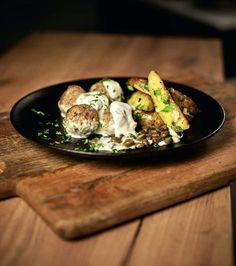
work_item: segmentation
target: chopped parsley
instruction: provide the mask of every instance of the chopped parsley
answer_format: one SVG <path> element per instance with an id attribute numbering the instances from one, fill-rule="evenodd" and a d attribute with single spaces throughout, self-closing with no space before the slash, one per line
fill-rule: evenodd
<path id="1" fill-rule="evenodd" d="M 33 108 L 32 107 L 31 111 L 38 115 L 45 116 L 45 113 L 41 111 L 37 110 Z"/>
<path id="2" fill-rule="evenodd" d="M 154 92 L 154 96 L 161 96 L 161 91 L 158 87 L 158 89 L 155 89 Z"/>
<path id="3" fill-rule="evenodd" d="M 99 143 L 93 143 L 95 144 L 90 144 L 89 147 L 89 151 L 98 151 L 99 149 L 99 148 L 103 147 L 103 144 Z"/>
<path id="4" fill-rule="evenodd" d="M 182 127 L 180 126 L 176 126 L 175 129 L 177 133 L 182 133 L 184 131 Z"/>
<path id="5" fill-rule="evenodd" d="M 89 142 L 90 141 L 86 138 L 82 140 L 83 144 L 88 144 Z"/>
<path id="6" fill-rule="evenodd" d="M 100 81 L 102 82 L 107 81 L 111 81 L 112 79 L 108 77 L 106 78 L 104 78 Z"/>
<path id="7" fill-rule="evenodd" d="M 141 103 L 139 103 L 136 107 L 136 109 L 141 110 L 145 107 L 145 105 Z"/>
<path id="8" fill-rule="evenodd" d="M 99 99 L 95 99 L 93 100 L 89 103 L 93 106 L 95 106 L 98 100 Z M 95 95 L 95 97 L 96 97 L 96 96 Z"/>
<path id="9" fill-rule="evenodd" d="M 47 129 L 42 132 L 45 134 L 49 134 L 49 129 Z"/>
<path id="10" fill-rule="evenodd" d="M 161 110 L 161 112 L 172 112 L 170 111 L 174 110 L 175 106 L 175 104 L 169 104 L 165 106 L 164 109 Z"/>
<path id="11" fill-rule="evenodd" d="M 145 83 L 143 87 L 145 90 L 149 90 L 148 83 Z"/>
<path id="12" fill-rule="evenodd" d="M 165 104 L 169 104 L 169 100 L 166 98 L 162 98 L 162 102 Z"/>
<path id="13" fill-rule="evenodd" d="M 142 114 L 137 112 L 135 113 L 134 114 L 134 115 L 137 120 L 141 120 L 142 118 Z"/>
<path id="14" fill-rule="evenodd" d="M 132 86 L 128 85 L 127 84 L 127 89 L 130 91 L 134 91 L 134 88 Z"/>

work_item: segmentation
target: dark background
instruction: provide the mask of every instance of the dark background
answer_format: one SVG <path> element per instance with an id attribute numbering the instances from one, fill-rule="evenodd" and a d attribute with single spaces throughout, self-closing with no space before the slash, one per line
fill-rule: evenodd
<path id="1" fill-rule="evenodd" d="M 8 49 L 26 35 L 33 31 L 56 30 L 72 31 L 101 32 L 123 33 L 130 34 L 148 34 L 160 36 L 176 36 L 217 37 L 221 39 L 223 44 L 223 53 L 225 61 L 225 73 L 226 77 L 231 77 L 236 76 L 236 26 L 234 27 L 223 29 L 191 16 L 196 11 L 205 11 L 207 17 L 207 12 L 214 12 L 217 21 L 217 14 L 236 14 L 236 0 L 148 0 L 122 0 L 118 1 L 106 0 L 45 0 L 37 1 L 23 0 L 19 1 L 15 0 L 1 0 L 0 5 L 0 54 L 4 53 Z M 174 8 L 170 10 L 164 6 L 167 2 L 171 4 L 181 4 L 185 2 L 192 7 L 192 11 L 186 15 L 177 13 Z"/>

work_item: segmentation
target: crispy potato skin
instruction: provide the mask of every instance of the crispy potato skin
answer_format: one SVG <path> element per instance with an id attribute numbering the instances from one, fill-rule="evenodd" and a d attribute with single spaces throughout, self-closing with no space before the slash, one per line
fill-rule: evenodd
<path id="1" fill-rule="evenodd" d="M 146 94 L 150 95 L 150 93 L 147 87 L 148 83 L 149 82 L 145 79 L 139 78 L 131 78 L 127 81 L 127 85 L 128 85 L 135 88 L 140 91 Z"/>
<path id="2" fill-rule="evenodd" d="M 134 113 L 134 115 L 138 123 L 141 127 L 152 128 L 161 128 L 164 124 L 163 120 L 161 118 L 158 113 L 154 111 L 155 112 L 150 112 L 139 110 L 135 110 Z"/>
<path id="3" fill-rule="evenodd" d="M 149 111 L 153 111 L 154 109 L 154 105 L 151 97 L 148 95 L 140 91 L 135 91 L 137 92 L 132 93 L 131 97 L 129 98 L 127 102 L 128 104 L 136 109 L 140 110 Z"/>
<path id="4" fill-rule="evenodd" d="M 158 112 L 160 116 L 166 125 L 170 126 L 173 130 L 177 132 L 189 129 L 190 125 L 182 112 L 178 106 L 174 101 L 171 95 L 167 89 L 166 88 L 163 82 L 159 76 L 155 71 L 151 71 L 149 74 L 148 79 L 148 87 L 151 94 L 152 100 L 153 100 L 156 112 Z"/>
<path id="5" fill-rule="evenodd" d="M 168 88 L 169 91 L 172 97 L 177 104 L 180 108 L 182 111 L 185 107 L 187 109 L 190 114 L 196 114 L 200 111 L 198 107 L 194 101 L 189 97 L 184 94 L 173 88 Z"/>
<path id="6" fill-rule="evenodd" d="M 179 107 L 184 114 L 188 121 L 190 121 L 193 119 L 194 115 L 201 111 L 199 109 L 198 107 L 194 101 L 189 97 L 177 90 L 173 88 L 167 88 L 167 89 L 170 93 L 174 101 Z M 147 88 L 148 82 L 148 80 L 147 79 L 135 78 L 130 78 L 127 83 L 129 85 L 146 94 L 150 95 L 150 91 L 147 89 L 143 89 L 144 87 Z"/>

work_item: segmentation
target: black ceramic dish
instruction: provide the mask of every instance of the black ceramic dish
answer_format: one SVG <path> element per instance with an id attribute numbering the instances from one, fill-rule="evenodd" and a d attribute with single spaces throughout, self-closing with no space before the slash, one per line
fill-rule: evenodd
<path id="1" fill-rule="evenodd" d="M 160 156 L 169 152 L 181 150 L 186 147 L 190 147 L 194 144 L 204 141 L 214 135 L 223 125 L 225 118 L 224 110 L 218 102 L 208 95 L 198 90 L 185 85 L 164 81 L 167 87 L 172 87 L 191 97 L 197 104 L 202 111 L 194 117 L 191 123 L 191 129 L 185 132 L 181 142 L 157 148 L 152 147 L 123 151 L 115 153 L 104 151 L 94 152 L 81 150 L 84 145 L 82 141 L 71 141 L 67 143 L 62 143 L 63 129 L 60 114 L 57 103 L 61 95 L 66 89 L 68 85 L 77 84 L 87 90 L 89 89 L 91 85 L 101 79 L 98 78 L 79 80 L 53 85 L 36 91 L 20 99 L 13 107 L 11 111 L 10 118 L 13 125 L 20 134 L 29 139 L 44 145 L 58 151 L 85 157 L 100 158 L 131 158 L 153 156 Z M 126 97 L 131 93 L 126 86 L 126 82 L 128 78 L 124 77 L 112 78 L 119 82 L 123 89 Z"/>

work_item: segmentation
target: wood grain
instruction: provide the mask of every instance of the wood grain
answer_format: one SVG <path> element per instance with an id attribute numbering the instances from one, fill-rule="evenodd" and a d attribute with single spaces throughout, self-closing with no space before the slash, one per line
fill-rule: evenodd
<path id="1" fill-rule="evenodd" d="M 125 161 L 91 161 L 57 155 L 34 144 L 17 135 L 6 120 L 2 119 L 2 124 L 0 128 L 4 128 L 0 140 L 4 148 L 0 154 L 0 159 L 7 166 L 1 175 L 5 183 L 2 189 L 7 186 L 6 181 L 10 179 L 10 189 L 7 189 L 7 197 L 12 186 L 12 181 L 15 180 L 15 194 L 24 199 L 31 207 L 37 211 L 56 233 L 65 238 L 72 238 L 84 236 L 137 217 L 144 214 L 169 206 L 227 184 L 236 177 L 236 152 L 234 146 L 236 142 L 235 132 L 236 128 L 236 117 L 234 111 L 236 101 L 234 97 L 235 88 L 219 83 L 203 84 L 204 89 L 219 100 L 226 108 L 227 118 L 223 129 L 213 138 L 198 148 L 189 150 L 182 154 L 173 154 L 171 158 L 153 160 Z M 217 93 L 222 89 L 227 90 L 227 94 Z M 3 189 L 0 194 L 4 196 Z M 19 169 L 18 160 L 21 166 Z"/>
<path id="2" fill-rule="evenodd" d="M 151 69 L 157 69 L 160 74 L 163 78 L 171 78 L 179 76 L 204 77 L 207 79 L 221 81 L 223 80 L 223 68 L 221 60 L 221 47 L 219 42 L 213 39 L 175 38 L 161 38 L 142 36 L 114 35 L 88 34 L 36 33 L 31 35 L 6 54 L 1 57 L 0 64 L 0 71 L 1 75 L 0 80 L 1 97 L 0 102 L 0 112 L 7 112 L 15 102 L 27 93 L 42 87 L 74 79 L 107 76 L 146 76 Z"/>
<path id="3" fill-rule="evenodd" d="M 113 265 L 115 266 L 122 265 L 129 249 L 132 244 L 133 238 L 138 227 L 139 220 L 124 225 L 111 230 L 106 231 L 88 238 L 77 241 L 66 242 L 58 237 L 41 219 L 24 201 L 14 198 L 0 202 L 0 206 L 1 214 L 6 214 L 0 218 L 0 229 L 5 228 L 5 231 L 1 230 L 0 246 L 1 260 L 1 265 L 7 266 L 9 265 L 22 266 L 33 266 L 50 265 L 54 264 L 59 266 L 66 265 L 92 266 L 97 265 Z M 11 242 L 11 246 L 8 244 Z"/>
<path id="4" fill-rule="evenodd" d="M 151 67 L 157 68 L 163 77 L 175 80 L 185 78 L 190 85 L 192 79 L 205 80 L 223 80 L 221 45 L 217 40 L 209 39 L 163 38 L 137 36 L 133 37 L 128 36 L 110 35 L 48 33 L 36 33 L 24 40 L 0 59 L 1 78 L 0 83 L 0 111 L 7 111 L 17 99 L 39 87 L 75 78 L 110 75 L 145 75 Z M 132 253 L 132 248 L 136 244 L 129 240 L 134 239 L 135 233 L 128 240 L 123 236 L 127 235 L 131 227 L 136 227 L 132 232 L 136 232 L 137 226 L 132 224 L 122 232 L 124 247 L 128 249 L 123 253 L 116 249 L 116 253 L 112 252 L 116 241 L 116 232 L 121 227 L 111 230 L 109 246 L 105 255 L 102 244 L 94 246 L 89 240 L 94 238 L 83 239 L 85 256 L 78 252 L 81 241 L 73 242 L 75 248 L 73 250 L 66 248 L 71 244 L 62 241 L 49 231 L 47 226 L 19 199 L 12 199 L 6 201 L 2 201 L 0 209 L 1 217 L 6 217 L 6 223 L 1 223 L 4 219 L 0 219 L 0 229 L 4 236 L 4 253 L 0 244 L 1 261 L 5 265 L 33 265 L 29 262 L 45 261 L 45 265 L 50 265 L 55 262 L 59 265 L 64 265 L 65 260 L 78 262 L 82 265 L 96 265 L 96 260 L 101 263 L 106 258 L 108 262 L 112 261 L 114 265 L 122 265 L 128 261 L 124 254 Z M 192 207 L 197 211 L 200 207 L 202 211 L 202 223 L 195 223 L 196 216 L 186 216 L 185 207 L 187 203 L 178 206 L 179 217 L 183 216 L 187 224 L 195 224 L 195 233 L 199 238 L 192 238 L 187 228 L 181 227 L 183 234 L 175 234 L 176 240 L 180 241 L 185 240 L 182 248 L 171 249 L 171 245 L 165 245 L 165 252 L 159 253 L 156 248 L 149 249 L 149 255 L 154 259 L 152 263 L 156 266 L 154 252 L 160 254 L 159 262 L 166 262 L 166 257 L 175 252 L 180 262 L 184 262 L 190 248 L 189 241 L 194 245 L 196 249 L 207 250 L 211 259 L 220 253 L 224 259 L 231 256 L 227 250 L 231 250 L 231 242 L 223 240 L 223 235 L 218 235 L 217 241 L 226 243 L 223 251 L 216 246 L 214 254 L 212 252 L 212 246 L 206 241 L 200 241 L 205 238 L 202 232 L 203 224 L 217 234 L 220 230 L 217 226 L 224 216 L 226 221 L 230 221 L 228 196 L 228 191 L 224 188 L 221 193 L 225 196 L 217 198 L 218 192 L 207 194 L 202 208 L 202 200 L 194 200 Z M 20 243 L 15 242 L 15 232 L 24 225 L 25 231 L 21 234 L 30 236 L 33 231 L 40 241 L 31 241 L 29 246 L 28 238 L 22 238 Z M 179 232 L 174 223 L 162 222 L 162 211 L 153 215 L 159 218 L 158 222 L 162 224 L 161 230 L 165 232 Z M 155 246 L 160 236 L 154 233 L 156 224 L 154 220 L 149 232 L 155 236 L 146 240 L 143 246 L 143 251 L 147 249 L 146 244 Z M 231 235 L 231 227 L 222 221 L 221 225 L 229 241 Z M 191 265 L 200 265 L 195 253 L 188 253 L 192 255 Z M 22 250 L 18 249 L 20 245 L 28 248 L 29 252 L 22 255 Z M 175 216 L 168 208 L 168 220 L 172 220 Z M 210 207 L 213 216 L 206 216 Z M 223 207 L 219 211 L 217 207 L 220 202 Z M 89 257 L 93 258 L 93 263 L 89 264 Z M 107 55 L 114 59 L 111 64 Z M 13 226 L 8 228 L 9 220 Z M 142 225 L 140 232 L 146 228 Z M 68 250 L 70 257 L 64 251 Z M 173 260 L 169 265 L 175 265 Z M 92 62 L 90 55 L 94 56 Z M 131 247 L 125 243 L 131 243 Z M 183 239 L 182 235 L 188 236 Z M 230 263 L 229 258 L 225 261 Z M 125 49 L 127 51 L 123 57 Z M 100 234 L 102 240 L 103 234 Z M 183 248 L 186 252 L 182 252 Z"/>
<path id="5" fill-rule="evenodd" d="M 201 197 L 188 202 L 160 212 L 157 214 L 151 215 L 144 219 L 140 232 L 136 240 L 136 244 L 132 254 L 129 260 L 129 265 L 135 266 L 148 265 L 152 266 L 159 265 L 206 265 L 211 266 L 232 265 L 232 250 L 228 247 L 231 240 L 231 236 L 229 230 L 231 227 L 230 213 L 231 215 L 229 193 L 225 193 L 227 189 L 222 189 L 212 193 Z M 226 214 L 222 217 L 222 213 Z"/>

